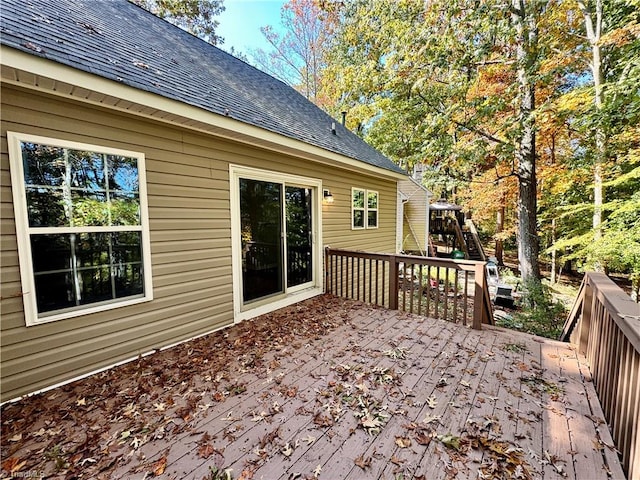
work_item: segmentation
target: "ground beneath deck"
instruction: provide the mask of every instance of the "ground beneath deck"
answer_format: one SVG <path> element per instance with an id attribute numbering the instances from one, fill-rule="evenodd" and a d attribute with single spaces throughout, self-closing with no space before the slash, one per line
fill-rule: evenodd
<path id="1" fill-rule="evenodd" d="M 292 479 L 297 478 L 342 479 L 478 479 L 591 479 L 624 478 L 583 359 L 569 345 L 494 328 L 477 331 L 454 324 L 368 306 L 358 302 L 323 296 L 276 312 L 2 408 L 2 474 L 43 475 L 52 478 Z M 231 468 L 230 478 L 222 472 Z"/>

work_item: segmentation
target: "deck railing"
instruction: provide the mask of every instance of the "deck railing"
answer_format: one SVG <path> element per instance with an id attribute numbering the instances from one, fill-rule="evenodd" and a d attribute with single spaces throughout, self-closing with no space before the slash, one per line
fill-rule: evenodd
<path id="1" fill-rule="evenodd" d="M 473 328 L 480 329 L 482 324 L 493 324 L 493 318 L 484 263 L 480 262 L 405 255 L 395 255 L 326 248 L 325 257 L 326 291 L 335 295 L 358 300 L 382 306 L 463 324 L 470 324 Z"/>
<path id="2" fill-rule="evenodd" d="M 628 478 L 636 480 L 640 478 L 640 307 L 611 280 L 603 273 L 590 272 L 585 275 L 575 304 L 567 320 L 561 339 L 576 344 L 580 352 L 585 355 L 589 363 L 594 385 L 613 438 L 622 460 L 623 467 Z"/>

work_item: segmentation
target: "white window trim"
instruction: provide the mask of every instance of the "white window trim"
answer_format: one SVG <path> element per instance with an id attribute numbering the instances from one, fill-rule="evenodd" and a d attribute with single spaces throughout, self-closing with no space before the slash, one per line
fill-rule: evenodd
<path id="1" fill-rule="evenodd" d="M 378 190 L 370 190 L 358 187 L 352 187 L 351 192 L 351 230 L 379 229 L 379 208 L 380 198 Z M 364 193 L 364 207 L 362 208 L 353 206 L 353 200 L 355 191 L 360 191 Z M 369 193 L 376 193 L 378 205 L 376 208 L 369 209 L 368 204 L 368 197 Z M 368 214 L 369 210 L 378 212 L 376 226 L 368 226 Z M 363 227 L 358 227 L 354 226 L 355 211 L 363 211 Z"/>
<path id="2" fill-rule="evenodd" d="M 289 174 L 230 164 L 229 169 L 232 254 L 232 271 L 234 318 L 235 323 L 261 315 L 323 293 L 323 270 L 322 213 L 322 199 L 323 189 L 321 180 Z M 239 183 L 240 178 L 245 178 L 291 185 L 312 187 L 315 191 L 312 215 L 315 219 L 312 226 L 313 250 L 313 278 L 312 282 L 293 287 L 285 287 L 283 294 L 276 295 L 245 304 L 242 299 L 242 259 L 241 236 L 240 201 Z"/>
<path id="3" fill-rule="evenodd" d="M 149 301 L 153 299 L 152 266 L 151 259 L 148 208 L 146 182 L 145 157 L 143 153 L 34 135 L 11 132 L 7 132 L 16 231 L 25 319 L 26 326 L 32 326 L 86 315 Z M 144 280 L 143 295 L 132 298 L 119 299 L 90 304 L 83 308 L 59 311 L 55 313 L 39 315 L 37 308 L 30 236 L 32 228 L 28 225 L 28 216 L 21 145 L 22 141 L 73 149 L 137 158 L 138 164 L 139 197 L 140 205 L 140 228 L 114 226 L 109 229 L 113 231 L 120 230 L 129 231 L 138 229 L 141 233 L 142 241 L 142 259 Z M 78 232 L 100 231 L 100 227 L 72 227 L 58 229 L 68 233 L 72 229 Z M 47 230 L 55 234 L 57 229 L 53 227 Z"/>
<path id="4" fill-rule="evenodd" d="M 367 229 L 379 229 L 379 205 L 380 199 L 379 192 L 375 190 L 367 190 L 366 193 L 365 200 L 366 214 L 365 221 L 365 225 Z M 377 204 L 376 208 L 370 208 L 368 202 L 368 198 L 370 193 L 375 193 L 376 197 Z M 369 226 L 369 218 L 368 214 L 371 210 L 376 212 L 376 226 Z"/>

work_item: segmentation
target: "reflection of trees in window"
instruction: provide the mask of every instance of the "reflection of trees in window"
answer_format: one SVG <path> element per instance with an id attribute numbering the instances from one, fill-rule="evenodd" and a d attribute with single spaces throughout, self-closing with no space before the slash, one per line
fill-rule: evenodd
<path id="1" fill-rule="evenodd" d="M 45 145 L 29 142 L 21 142 L 25 186 L 30 237 L 38 309 L 40 313 L 126 297 L 143 293 L 142 249 L 138 164 L 137 158 Z M 77 230 L 90 227 L 90 231 Z M 123 230 L 124 225 L 132 228 Z"/>
<path id="2" fill-rule="evenodd" d="M 24 173 L 30 226 L 35 227 L 109 225 L 138 225 L 140 221 L 139 214 L 139 190 L 137 166 L 137 159 L 22 142 Z"/>

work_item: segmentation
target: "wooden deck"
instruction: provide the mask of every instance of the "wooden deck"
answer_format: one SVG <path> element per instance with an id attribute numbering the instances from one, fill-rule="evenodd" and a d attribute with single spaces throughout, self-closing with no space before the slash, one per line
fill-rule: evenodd
<path id="1" fill-rule="evenodd" d="M 92 478 L 140 478 L 213 479 L 212 469 L 231 469 L 233 479 L 461 479 L 589 479 L 624 478 L 583 358 L 570 345 L 491 327 L 478 331 L 454 324 L 340 299 L 341 309 L 323 307 L 325 300 L 314 299 L 314 308 L 304 314 L 339 322 L 340 326 L 297 345 L 276 342 L 259 361 L 263 368 L 255 368 L 252 359 L 238 358 L 213 376 L 227 376 L 242 387 L 220 399 L 213 388 L 201 388 L 213 380 L 201 375 L 183 382 L 187 387 L 164 392 L 172 398 L 174 412 L 179 405 L 191 405 L 193 414 L 164 416 L 163 434 L 125 431 L 112 421 L 113 438 L 125 437 L 120 450 L 113 448 L 110 468 L 92 472 Z M 7 452 L 3 426 L 3 462 L 9 453 L 20 458 L 37 452 L 33 444 Z M 136 404 L 141 413 L 166 408 L 150 398 L 149 405 Z M 27 419 L 24 431 L 37 430 L 46 418 Z M 11 411 L 3 411 L 4 425 Z M 142 439 L 132 449 L 133 437 Z M 56 479 L 56 471 L 46 472 Z"/>

